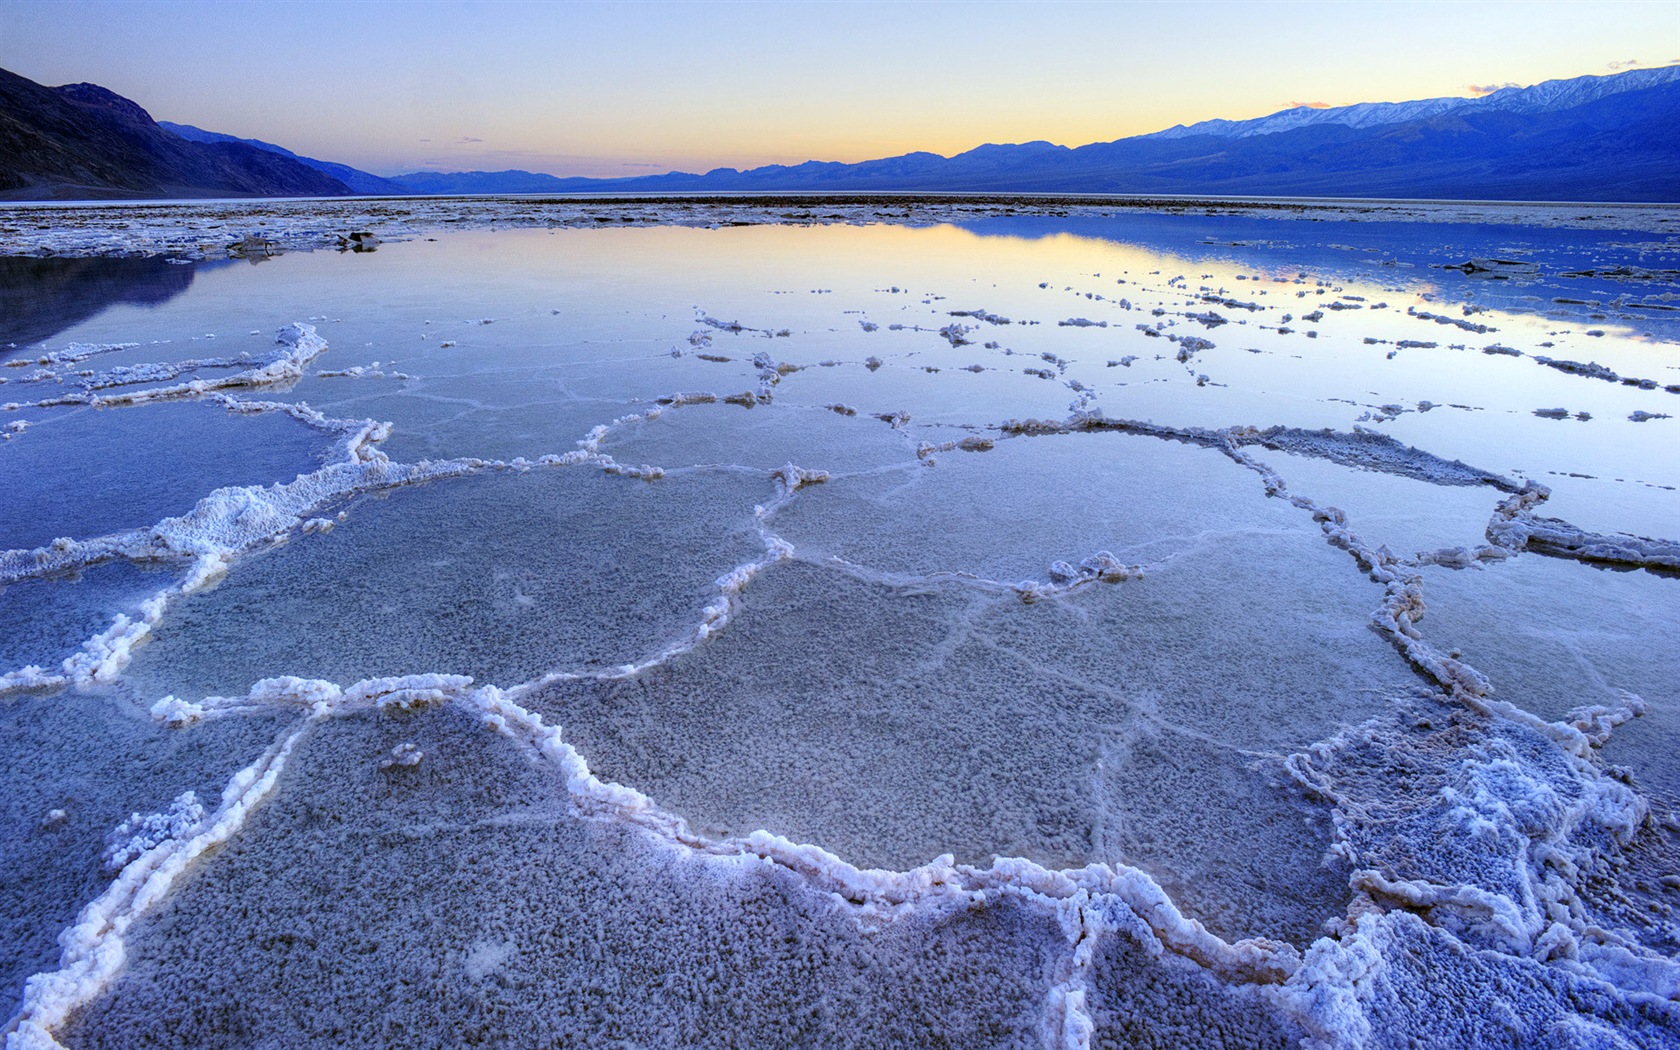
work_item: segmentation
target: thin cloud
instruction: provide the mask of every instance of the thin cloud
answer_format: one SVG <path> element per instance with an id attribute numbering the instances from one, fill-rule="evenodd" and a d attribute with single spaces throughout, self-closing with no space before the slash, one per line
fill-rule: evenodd
<path id="1" fill-rule="evenodd" d="M 1332 108 L 1329 103 L 1321 101 L 1308 102 L 1296 101 L 1291 101 L 1288 108 L 1299 108 L 1322 109 Z"/>
<path id="2" fill-rule="evenodd" d="M 1507 88 L 1517 88 L 1522 86 L 1514 82 L 1506 82 L 1502 84 L 1484 85 L 1467 85 L 1467 90 L 1476 97 L 1482 97 Z"/>
<path id="3" fill-rule="evenodd" d="M 1640 60 L 1636 59 L 1621 61 L 1614 61 L 1607 63 L 1607 68 L 1613 71 L 1617 71 L 1637 66 L 1641 64 Z"/>

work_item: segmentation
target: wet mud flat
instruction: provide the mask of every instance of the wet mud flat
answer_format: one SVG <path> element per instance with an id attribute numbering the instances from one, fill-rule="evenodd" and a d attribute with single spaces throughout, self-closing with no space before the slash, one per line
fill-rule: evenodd
<path id="1" fill-rule="evenodd" d="M 28 318 L 0 349 L 0 488 L 21 511 L 0 521 L 0 711 L 12 742 L 0 767 L 8 1047 L 465 1044 L 976 1046 L 1668 1046 L 1680 1041 L 1680 670 L 1662 642 L 1680 628 L 1680 329 L 1673 211 L 1620 207 L 860 196 L 352 201 L 10 208 L 0 211 L 4 293 Z"/>

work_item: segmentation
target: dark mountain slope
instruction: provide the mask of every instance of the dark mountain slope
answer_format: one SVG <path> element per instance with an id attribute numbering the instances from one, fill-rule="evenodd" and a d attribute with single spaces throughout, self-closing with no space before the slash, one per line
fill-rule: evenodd
<path id="1" fill-rule="evenodd" d="M 163 131 L 139 105 L 96 85 L 80 84 L 51 89 L 0 69 L 0 198 L 16 200 L 159 197 L 338 196 L 351 192 L 342 182 L 289 158 L 239 143 L 193 143 Z"/>
<path id="2" fill-rule="evenodd" d="M 281 146 L 255 139 L 244 139 L 187 125 L 160 120 L 157 126 L 179 137 L 191 141 L 205 143 L 241 143 L 290 158 L 342 182 L 354 193 L 366 195 L 402 195 L 413 191 L 397 183 L 347 165 L 299 155 Z"/>

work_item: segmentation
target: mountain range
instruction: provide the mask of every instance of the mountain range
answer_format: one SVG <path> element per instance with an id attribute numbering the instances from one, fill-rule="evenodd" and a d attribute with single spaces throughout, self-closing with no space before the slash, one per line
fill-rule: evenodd
<path id="1" fill-rule="evenodd" d="M 177 124 L 153 124 L 140 107 L 89 84 L 47 89 L 23 80 L 38 92 L 65 93 L 64 104 L 82 106 L 95 91 L 110 97 L 101 104 L 195 148 L 262 152 L 350 192 L 369 194 L 822 192 L 839 191 L 1369 197 L 1680 202 L 1680 65 L 1501 89 L 1482 97 L 1367 103 L 1335 108 L 1297 107 L 1248 121 L 1211 120 L 1149 134 L 1072 148 L 1045 142 L 981 146 L 949 158 L 925 151 L 857 163 L 820 162 L 607 179 L 565 178 L 530 172 L 418 172 L 382 177 L 340 164 L 300 156 L 280 146 Z M 0 193 L 18 191 L 7 148 L 8 84 L 23 79 L 0 73 Z M 325 194 L 330 189 L 251 191 L 251 195 Z M 94 185 L 85 162 L 77 184 Z"/>
<path id="2" fill-rule="evenodd" d="M 50 88 L 0 69 L 0 199 L 20 200 L 195 197 L 340 196 L 352 192 L 342 182 L 279 154 L 237 142 L 192 143 L 162 129 L 141 106 L 100 86 L 83 83 Z"/>

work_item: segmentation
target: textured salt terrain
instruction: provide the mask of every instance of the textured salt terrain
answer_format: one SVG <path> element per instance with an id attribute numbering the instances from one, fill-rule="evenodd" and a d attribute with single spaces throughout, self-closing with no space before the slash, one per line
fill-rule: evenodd
<path id="1" fill-rule="evenodd" d="M 183 277 L 114 269 L 105 311 L 8 266 L 32 340 L 0 351 L 0 710 L 11 745 L 0 765 L 7 1047 L 432 1045 L 1663 1046 L 1680 1042 L 1680 671 L 1666 642 L 1680 626 L 1679 354 L 1668 310 L 1680 262 L 1671 209 L 987 200 L 380 201 L 0 209 L 0 244 L 13 251 L 168 255 Z M 343 228 L 377 230 L 378 252 L 329 253 Z"/>

